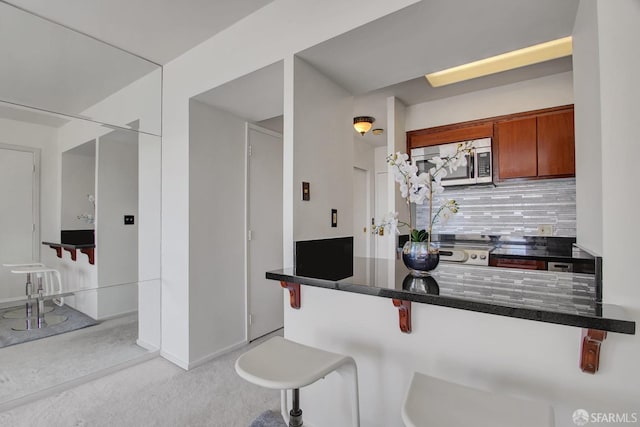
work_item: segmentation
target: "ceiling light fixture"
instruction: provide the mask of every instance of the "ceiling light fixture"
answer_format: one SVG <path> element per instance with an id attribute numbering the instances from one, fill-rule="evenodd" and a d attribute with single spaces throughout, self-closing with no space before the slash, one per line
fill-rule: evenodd
<path id="1" fill-rule="evenodd" d="M 373 129 L 372 132 L 375 135 L 379 135 L 383 134 L 384 130 L 381 128 L 375 128 L 377 129 Z"/>
<path id="2" fill-rule="evenodd" d="M 509 70 L 533 64 L 563 57 L 572 55 L 572 36 L 562 38 L 531 46 L 458 66 L 429 74 L 425 76 L 429 82 L 433 87 L 437 87 Z"/>
<path id="3" fill-rule="evenodd" d="M 354 117 L 353 121 L 353 125 L 356 131 L 360 133 L 362 136 L 371 129 L 372 123 L 376 120 L 372 117 L 368 116 L 357 116 L 359 117 Z"/>

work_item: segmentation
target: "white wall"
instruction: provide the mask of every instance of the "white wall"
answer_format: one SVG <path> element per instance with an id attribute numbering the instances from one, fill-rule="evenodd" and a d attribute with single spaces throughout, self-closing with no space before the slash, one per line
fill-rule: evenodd
<path id="1" fill-rule="evenodd" d="M 162 343 L 164 354 L 183 366 L 189 365 L 189 339 L 204 340 L 208 337 L 189 334 L 189 230 L 189 101 L 191 97 L 280 60 L 285 60 L 284 147 L 285 213 L 292 211 L 291 197 L 292 178 L 287 171 L 293 169 L 293 54 L 349 30 L 416 2 L 416 0 L 401 0 L 390 2 L 383 0 L 345 2 L 338 0 L 319 2 L 308 0 L 277 0 L 240 21 L 171 62 L 165 65 L 163 76 L 163 119 L 162 210 L 163 214 L 162 285 L 163 304 L 162 315 L 163 330 Z M 293 218 L 284 218 L 285 242 L 293 240 Z M 285 263 L 292 261 L 292 248 L 285 243 Z M 257 34 L 260 40 L 256 43 Z"/>
<path id="2" fill-rule="evenodd" d="M 246 333 L 245 316 L 245 266 L 243 257 L 245 244 L 245 121 L 229 113 L 192 100 L 190 104 L 189 185 L 190 212 L 189 219 L 189 324 L 189 366 L 194 366 L 220 352 L 244 342 Z"/>
<path id="3" fill-rule="evenodd" d="M 129 284 L 98 292 L 98 318 L 104 318 L 137 310 L 138 304 L 136 284 L 138 278 L 138 135 L 132 131 L 115 137 L 113 133 L 101 137 L 98 142 L 97 159 L 97 208 L 96 261 L 98 268 L 98 286 L 103 287 L 118 284 Z M 124 225 L 124 215 L 134 215 L 134 225 Z"/>
<path id="4" fill-rule="evenodd" d="M 62 153 L 61 168 L 61 230 L 91 230 L 95 229 L 95 224 L 78 218 L 79 215 L 85 214 L 92 215 L 95 219 L 95 205 L 89 201 L 88 195 L 96 195 L 96 141 L 90 141 L 82 145 Z M 55 241 L 59 241 L 59 237 Z"/>
<path id="5" fill-rule="evenodd" d="M 602 230 L 603 226 L 602 209 L 603 194 L 601 113 L 600 86 L 600 65 L 597 14 L 597 3 L 593 1 L 582 1 L 578 10 L 573 33 L 573 49 L 575 106 L 574 111 L 575 128 L 576 200 L 578 214 L 577 219 L 577 243 L 596 254 L 602 254 L 603 239 Z"/>
<path id="6" fill-rule="evenodd" d="M 637 285 L 636 261 L 633 255 L 635 243 L 640 237 L 640 230 L 637 225 L 637 213 L 640 209 L 640 193 L 637 187 L 637 166 L 635 159 L 640 158 L 640 146 L 637 134 L 638 107 L 637 102 L 640 97 L 640 89 L 637 83 L 637 77 L 640 73 L 640 56 L 630 52 L 637 52 L 636 42 L 640 39 L 640 3 L 632 0 L 624 0 L 613 3 L 598 0 L 598 32 L 600 44 L 600 57 L 602 156 L 603 222 L 604 296 L 605 300 L 628 307 L 636 320 L 640 318 L 640 289 Z M 635 368 L 635 376 L 640 378 L 640 370 L 631 355 L 640 353 L 640 339 L 635 335 L 633 342 L 634 346 L 626 351 L 623 367 Z M 622 201 L 624 208 L 615 206 Z"/>
<path id="7" fill-rule="evenodd" d="M 574 103 L 572 79 L 572 72 L 567 72 L 465 94 L 443 99 L 410 106 L 406 110 L 406 131 L 431 127 L 525 111 L 570 104 Z"/>
<path id="8" fill-rule="evenodd" d="M 294 241 L 353 236 L 353 133 L 352 123 L 353 99 L 350 94 L 304 61 L 296 57 L 294 68 L 294 169 L 293 177 L 294 199 Z M 301 185 L 302 181 L 311 183 L 311 201 L 301 201 Z M 337 227 L 331 227 L 331 209 L 337 209 Z"/>

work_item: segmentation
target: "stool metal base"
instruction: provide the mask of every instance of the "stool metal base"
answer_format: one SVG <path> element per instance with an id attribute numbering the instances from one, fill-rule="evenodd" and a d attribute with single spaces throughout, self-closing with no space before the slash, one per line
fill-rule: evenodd
<path id="1" fill-rule="evenodd" d="M 24 308 L 19 309 L 13 310 L 8 312 L 3 315 L 3 318 L 10 319 L 26 319 L 26 312 Z M 45 306 L 44 313 L 48 313 L 52 312 L 55 308 L 50 306 Z"/>
<path id="2" fill-rule="evenodd" d="M 64 322 L 67 320 L 67 316 L 51 314 L 44 315 L 44 321 L 39 323 L 39 319 L 36 317 L 32 317 L 25 319 L 16 320 L 11 323 L 11 329 L 15 331 L 23 331 L 41 329 L 49 326 L 53 326 Z"/>

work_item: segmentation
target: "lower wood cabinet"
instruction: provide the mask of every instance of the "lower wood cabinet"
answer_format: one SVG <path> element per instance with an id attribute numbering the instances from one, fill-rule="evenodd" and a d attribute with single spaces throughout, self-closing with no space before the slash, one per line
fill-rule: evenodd
<path id="1" fill-rule="evenodd" d="M 497 257 L 490 257 L 489 265 L 494 267 L 509 268 L 525 269 L 530 270 L 547 270 L 547 265 L 545 261 L 538 260 L 522 259 L 505 258 Z"/>

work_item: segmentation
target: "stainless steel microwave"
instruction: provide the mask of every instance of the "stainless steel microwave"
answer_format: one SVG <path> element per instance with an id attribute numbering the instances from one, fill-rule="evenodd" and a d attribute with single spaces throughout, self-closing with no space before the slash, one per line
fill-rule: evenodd
<path id="1" fill-rule="evenodd" d="M 492 183 L 492 163 L 491 138 L 484 138 L 471 141 L 471 149 L 467 157 L 466 167 L 463 166 L 452 172 L 447 171 L 447 176 L 441 180 L 443 186 L 466 185 Z M 441 156 L 441 152 L 448 153 L 455 152 L 455 148 L 460 142 L 445 144 L 413 149 L 411 151 L 411 157 L 413 164 L 417 166 L 420 172 L 426 172 L 435 165 L 431 160 L 434 157 Z"/>

